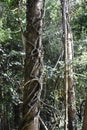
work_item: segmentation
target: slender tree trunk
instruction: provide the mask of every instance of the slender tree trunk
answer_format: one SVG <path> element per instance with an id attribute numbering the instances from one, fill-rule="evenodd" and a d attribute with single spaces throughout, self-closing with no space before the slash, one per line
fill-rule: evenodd
<path id="1" fill-rule="evenodd" d="M 86 97 L 85 107 L 84 114 L 83 123 L 82 130 L 86 130 L 87 128 L 87 95 Z"/>
<path id="2" fill-rule="evenodd" d="M 73 38 L 71 29 L 70 24 L 70 14 L 69 16 L 70 8 L 70 1 L 68 0 L 67 4 L 68 8 L 67 17 L 67 28 L 68 32 L 67 37 L 68 51 L 68 83 L 69 87 L 68 96 L 68 104 L 69 102 L 68 109 L 68 120 L 69 118 L 68 125 L 68 129 L 71 130 L 77 130 L 77 126 L 76 115 L 76 104 L 75 91 L 73 77 L 73 67 L 72 63 L 73 57 Z"/>
<path id="3" fill-rule="evenodd" d="M 64 124 L 64 129 L 67 130 L 68 124 L 68 66 L 67 62 L 68 58 L 67 49 L 67 19 L 65 18 L 67 18 L 66 14 L 67 0 L 61 0 L 62 10 L 62 15 L 63 29 L 63 40 L 64 48 L 65 62 L 65 124 L 64 122 L 65 126 Z"/>
<path id="4" fill-rule="evenodd" d="M 25 85 L 24 83 L 24 88 L 23 105 L 23 119 L 21 125 L 19 129 L 22 130 L 39 130 L 40 128 L 39 118 L 40 110 L 40 98 L 42 87 L 41 75 L 42 67 L 43 54 L 42 53 L 42 40 L 41 36 L 42 32 L 42 21 L 44 10 L 44 0 L 27 0 L 26 19 L 27 23 L 26 30 L 26 32 L 25 50 L 26 50 L 25 64 L 24 68 L 25 68 L 24 72 L 25 74 L 24 79 Z"/>
<path id="5" fill-rule="evenodd" d="M 73 54 L 73 41 L 72 32 L 70 26 L 70 22 L 69 9 L 70 5 L 69 0 L 62 0 L 62 10 L 63 26 L 63 39 L 65 54 L 65 97 L 66 95 L 65 100 L 65 130 L 67 130 L 67 127 L 70 130 L 77 130 L 76 115 L 76 110 L 75 97 L 75 93 L 73 81 L 73 68 L 72 64 Z"/>
<path id="6" fill-rule="evenodd" d="M 74 83 L 73 78 L 73 70 L 72 66 L 73 68 L 72 63 L 72 49 L 73 51 L 72 45 L 73 47 L 72 34 L 70 30 L 69 32 L 70 28 L 69 30 L 70 27 L 68 27 L 69 31 L 68 29 L 68 59 L 69 63 L 67 64 L 69 64 L 68 69 L 68 83 L 69 87 L 68 96 L 68 104 L 69 102 L 68 109 L 68 120 L 69 118 L 68 124 L 69 122 L 68 126 L 69 130 L 77 130 L 76 115 L 76 107 L 75 100 L 76 102 L 75 95 Z"/>

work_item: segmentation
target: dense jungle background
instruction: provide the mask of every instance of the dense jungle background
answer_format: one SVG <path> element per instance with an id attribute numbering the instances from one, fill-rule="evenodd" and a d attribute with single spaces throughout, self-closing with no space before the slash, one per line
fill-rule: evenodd
<path id="1" fill-rule="evenodd" d="M 22 118 L 23 91 L 24 81 L 24 69 L 25 49 L 24 40 L 25 42 L 26 20 L 26 0 L 12 0 L 0 0 L 0 130 L 18 130 L 20 122 Z M 42 74 L 43 82 L 43 89 L 41 95 L 41 102 L 40 113 L 42 121 L 42 125 L 47 128 L 39 128 L 42 130 L 64 130 L 65 108 L 65 82 L 64 78 L 65 68 L 64 56 L 65 58 L 63 39 L 62 14 L 62 8 L 61 1 L 57 0 L 45 0 L 45 15 L 43 19 L 43 27 L 42 40 L 44 57 L 43 60 L 43 70 Z M 73 37 L 73 58 L 72 62 L 73 70 L 73 79 L 75 90 L 76 99 L 75 97 L 76 106 L 76 111 L 77 129 L 80 130 L 82 129 L 83 120 L 84 116 L 84 109 L 86 100 L 87 88 L 87 31 L 87 0 L 74 0 L 76 1 L 70 0 L 70 13 L 69 11 L 70 18 L 70 26 L 72 31 Z M 76 130 L 75 128 L 71 130 Z"/>

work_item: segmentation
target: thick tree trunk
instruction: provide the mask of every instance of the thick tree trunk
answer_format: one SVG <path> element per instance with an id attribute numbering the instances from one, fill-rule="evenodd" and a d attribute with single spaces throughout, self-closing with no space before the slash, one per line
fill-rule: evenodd
<path id="1" fill-rule="evenodd" d="M 87 95 L 86 97 L 85 108 L 84 112 L 84 116 L 83 123 L 82 130 L 86 130 L 87 128 Z"/>
<path id="2" fill-rule="evenodd" d="M 24 74 L 25 72 L 24 81 L 25 81 L 24 88 L 23 106 L 23 119 L 21 125 L 20 130 L 39 130 L 40 126 L 39 120 L 40 108 L 40 98 L 42 87 L 41 75 L 42 67 L 43 54 L 42 53 L 42 41 L 41 37 L 42 31 L 42 21 L 44 10 L 44 0 L 27 0 L 27 7 L 26 18 L 27 22 L 26 33 L 25 50 L 26 49 L 25 65 L 24 69 L 25 67 Z"/>
<path id="3" fill-rule="evenodd" d="M 73 39 L 71 30 L 70 25 L 69 9 L 70 4 L 69 1 L 70 0 L 62 0 L 62 8 L 63 24 L 63 40 L 64 44 L 65 56 L 65 97 L 66 95 L 65 100 L 65 130 L 67 130 L 67 127 L 70 130 L 75 130 L 77 129 L 76 116 L 76 111 L 75 96 L 75 92 L 73 82 L 73 68 L 72 64 L 73 52 Z"/>

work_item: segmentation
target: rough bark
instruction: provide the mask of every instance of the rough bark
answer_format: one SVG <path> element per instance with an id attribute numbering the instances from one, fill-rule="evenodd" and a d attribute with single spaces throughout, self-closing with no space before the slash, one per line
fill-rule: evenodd
<path id="1" fill-rule="evenodd" d="M 26 53 L 25 51 L 26 56 L 25 59 L 24 74 L 25 72 L 24 79 L 24 83 L 25 81 L 24 88 L 23 105 L 23 117 L 20 128 L 18 129 L 23 130 L 39 130 L 40 126 L 39 120 L 40 108 L 40 98 L 42 87 L 41 75 L 42 67 L 43 54 L 42 53 L 42 40 L 41 36 L 42 32 L 42 22 L 44 11 L 44 0 L 27 0 L 26 19 L 27 23 L 26 30 L 26 34 L 25 49 Z"/>
<path id="2" fill-rule="evenodd" d="M 70 1 L 68 0 L 68 4 L 67 2 L 68 7 L 67 20 L 67 31 L 68 29 L 67 33 L 68 31 L 67 37 L 68 51 L 68 83 L 69 87 L 68 96 L 68 104 L 69 102 L 68 109 L 68 120 L 69 118 L 68 125 L 68 129 L 71 130 L 77 130 L 77 126 L 76 115 L 76 105 L 75 100 L 76 102 L 75 95 L 75 91 L 73 77 L 73 67 L 72 63 L 73 57 L 73 38 L 71 29 L 70 24 L 70 14 L 69 16 L 70 8 Z"/>
<path id="3" fill-rule="evenodd" d="M 61 1 L 62 5 L 62 9 L 63 25 L 63 41 L 64 45 L 65 57 L 65 130 L 67 130 L 67 127 L 70 130 L 75 130 L 77 129 L 76 116 L 76 111 L 75 96 L 74 84 L 72 83 L 74 83 L 73 78 L 73 68 L 72 64 L 73 56 L 73 40 L 72 33 L 70 25 L 70 21 L 69 10 L 70 5 L 69 0 L 63 0 Z"/>
<path id="4" fill-rule="evenodd" d="M 75 96 L 74 81 L 73 80 L 73 70 L 72 66 L 73 68 L 72 63 L 72 49 L 73 51 L 72 45 L 73 43 L 72 38 L 72 34 L 70 30 L 69 32 L 70 28 L 68 31 L 68 61 L 69 61 L 68 65 L 69 63 L 68 68 L 68 83 L 69 87 L 68 94 L 68 117 L 69 121 L 68 122 L 68 126 L 69 130 L 77 130 L 76 115 L 76 108 L 75 99 L 76 101 Z"/>
<path id="5" fill-rule="evenodd" d="M 87 95 L 86 97 L 85 105 L 84 114 L 83 123 L 82 130 L 86 130 L 87 128 Z"/>
<path id="6" fill-rule="evenodd" d="M 68 122 L 68 66 L 67 62 L 68 58 L 67 49 L 67 19 L 65 18 L 67 18 L 66 14 L 67 0 L 61 0 L 62 10 L 62 16 L 63 30 L 63 40 L 64 48 L 65 62 L 65 118 L 64 129 L 67 130 Z"/>

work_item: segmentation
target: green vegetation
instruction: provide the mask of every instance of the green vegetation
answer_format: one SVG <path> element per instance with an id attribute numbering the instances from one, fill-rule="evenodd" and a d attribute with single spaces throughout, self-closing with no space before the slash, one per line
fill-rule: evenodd
<path id="1" fill-rule="evenodd" d="M 17 130 L 19 126 L 19 121 L 21 120 L 22 116 L 23 91 L 24 74 L 24 59 L 25 55 L 24 51 L 23 40 L 21 34 L 23 33 L 25 39 L 26 20 L 26 7 L 25 0 L 20 0 L 21 8 L 18 5 L 18 0 L 0 0 L 0 8 L 3 8 L 3 11 L 0 12 L 0 65 L 0 100 L 1 98 L 0 105 L 0 117 L 2 121 L 0 125 L 1 130 Z M 45 16 L 43 20 L 43 32 L 42 39 L 43 37 L 44 60 L 42 78 L 43 76 L 43 88 L 41 98 L 42 105 L 41 108 L 41 117 L 49 130 L 63 130 L 64 124 L 64 119 L 65 107 L 64 102 L 65 98 L 64 73 L 65 69 L 64 56 L 64 48 L 62 36 L 63 33 L 62 28 L 62 22 L 61 3 L 57 0 L 46 0 L 45 5 Z M 77 121 L 79 130 L 82 129 L 83 117 L 85 102 L 87 92 L 87 71 L 86 73 L 87 67 L 87 0 L 79 0 L 74 2 L 72 0 L 71 5 L 70 22 L 73 35 L 74 48 L 73 55 L 74 57 L 72 62 L 68 61 L 68 63 L 73 65 L 74 75 L 74 83 L 76 95 Z"/>

